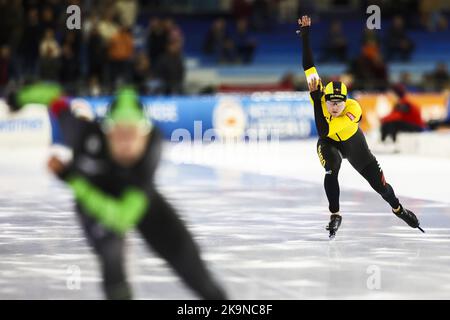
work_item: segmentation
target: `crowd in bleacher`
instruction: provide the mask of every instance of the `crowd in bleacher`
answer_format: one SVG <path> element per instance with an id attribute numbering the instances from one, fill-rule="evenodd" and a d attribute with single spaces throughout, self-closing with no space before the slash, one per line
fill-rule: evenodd
<path id="1" fill-rule="evenodd" d="M 290 43 L 295 26 L 293 22 L 283 24 L 280 9 L 287 0 L 232 0 L 228 12 L 207 15 L 199 21 L 198 16 L 165 14 L 160 11 L 142 10 L 150 3 L 156 7 L 165 1 L 111 0 L 92 1 L 86 0 L 0 0 L 0 91 L 9 84 L 38 79 L 61 82 L 69 92 L 93 95 L 111 92 L 118 84 L 134 82 L 142 92 L 150 94 L 180 94 L 184 92 L 187 69 L 186 58 L 193 58 L 212 67 L 223 65 L 260 66 L 273 60 L 285 62 L 285 56 L 298 57 L 299 47 Z M 345 30 L 348 17 L 342 17 L 337 13 L 322 19 L 314 3 L 298 0 L 295 12 L 289 12 L 293 17 L 309 11 L 318 17 L 320 38 L 315 52 L 319 63 L 338 63 L 345 64 L 354 89 L 383 90 L 388 86 L 389 62 L 405 62 L 416 63 L 414 56 L 418 40 L 408 34 L 410 30 L 423 30 L 450 35 L 445 11 L 440 8 L 441 0 L 425 1 L 417 0 L 395 1 L 397 6 L 390 7 L 388 28 L 381 37 L 378 32 L 367 29 L 348 34 Z M 411 81 L 411 74 L 403 71 L 401 79 L 410 91 L 426 90 L 439 91 L 449 87 L 450 79 L 446 61 L 435 61 L 437 69 L 423 74 L 421 82 Z M 65 24 L 67 16 L 65 10 L 71 3 L 82 7 L 82 30 L 68 30 Z M 351 1 L 333 0 L 333 6 L 347 6 Z M 351 44 L 355 37 L 361 38 L 356 54 Z M 384 1 L 370 1 L 384 6 Z M 367 5 L 368 1 L 361 3 L 361 10 Z M 291 32 L 286 39 L 286 29 Z"/>
<path id="2" fill-rule="evenodd" d="M 183 38 L 181 30 L 171 18 L 151 19 L 148 29 L 146 47 L 136 50 L 136 40 L 134 33 L 138 14 L 139 2 L 131 0 L 94 1 L 86 11 L 89 1 L 67 0 L 16 0 L 10 1 L 0 0 L 0 87 L 5 87 L 8 83 L 34 80 L 57 81 L 62 83 L 69 92 L 89 94 L 93 95 L 111 91 L 120 84 L 133 82 L 144 92 L 166 94 L 174 94 L 181 93 L 185 70 L 182 52 Z M 69 30 L 66 26 L 67 15 L 65 11 L 68 5 L 76 4 L 83 8 L 81 30 Z"/>

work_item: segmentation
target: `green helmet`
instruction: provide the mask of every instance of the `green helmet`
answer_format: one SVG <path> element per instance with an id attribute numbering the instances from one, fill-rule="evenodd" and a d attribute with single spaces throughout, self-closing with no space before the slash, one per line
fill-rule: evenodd
<path id="1" fill-rule="evenodd" d="M 35 83 L 24 85 L 19 87 L 14 85 L 7 88 L 5 94 L 8 105 L 11 111 L 18 111 L 28 104 L 39 104 L 44 105 L 48 107 L 51 103 L 53 101 L 62 95 L 63 95 L 63 90 L 61 86 L 57 84 L 48 82 L 35 82 Z"/>
<path id="2" fill-rule="evenodd" d="M 152 123 L 146 115 L 138 94 L 133 88 L 125 87 L 118 91 L 110 105 L 103 122 L 104 128 L 107 130 L 119 123 L 136 125 L 142 127 L 142 129 L 148 132 L 152 127 Z"/>

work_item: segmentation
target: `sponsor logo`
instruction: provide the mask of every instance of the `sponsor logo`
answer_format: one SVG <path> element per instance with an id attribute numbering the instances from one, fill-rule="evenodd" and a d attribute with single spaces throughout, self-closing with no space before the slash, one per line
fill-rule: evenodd
<path id="1" fill-rule="evenodd" d="M 325 167 L 326 163 L 326 161 L 323 156 L 322 151 L 322 149 L 320 145 L 319 144 L 317 152 L 318 154 L 319 160 L 322 166 Z M 331 175 L 331 172 L 330 173 Z"/>
<path id="2" fill-rule="evenodd" d="M 14 119 L 0 120 L 0 132 L 17 132 L 36 131 L 43 130 L 41 129 L 45 126 L 42 119 L 34 118 L 30 118 L 28 119 Z"/>
<path id="3" fill-rule="evenodd" d="M 346 114 L 348 118 L 352 121 L 354 121 L 355 117 L 351 112 L 347 112 Z"/>
<path id="4" fill-rule="evenodd" d="M 246 115 L 241 104 L 237 99 L 231 98 L 222 98 L 215 107 L 213 113 L 213 126 L 219 137 L 223 139 L 236 138 L 240 138 L 244 135 L 246 126 Z"/>
<path id="5" fill-rule="evenodd" d="M 179 121 L 179 117 L 178 113 L 177 104 L 173 102 L 168 101 L 166 102 L 156 102 L 145 104 L 146 108 L 146 114 L 150 119 L 161 122 L 175 122 Z"/>

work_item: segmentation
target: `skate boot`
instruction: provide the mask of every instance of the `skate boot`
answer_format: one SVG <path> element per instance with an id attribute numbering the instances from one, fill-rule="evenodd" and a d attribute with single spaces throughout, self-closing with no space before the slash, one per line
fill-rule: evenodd
<path id="1" fill-rule="evenodd" d="M 406 222 L 409 226 L 413 228 L 417 228 L 424 233 L 424 230 L 419 226 L 420 224 L 415 214 L 409 210 L 400 205 L 400 209 L 399 212 L 396 213 L 393 211 L 394 214 L 401 219 Z"/>
<path id="2" fill-rule="evenodd" d="M 329 238 L 332 239 L 334 238 L 337 231 L 340 226 L 342 221 L 342 217 L 341 216 L 336 214 L 332 214 L 330 217 L 330 221 L 328 225 L 326 226 L 326 230 L 330 231 L 329 232 Z"/>

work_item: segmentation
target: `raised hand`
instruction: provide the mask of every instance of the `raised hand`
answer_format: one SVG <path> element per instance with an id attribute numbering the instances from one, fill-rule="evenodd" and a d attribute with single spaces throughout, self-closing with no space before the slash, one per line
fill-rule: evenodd
<path id="1" fill-rule="evenodd" d="M 301 27 L 310 27 L 311 25 L 311 18 L 309 16 L 305 15 L 303 16 L 302 17 L 298 19 L 298 25 Z"/>
<path id="2" fill-rule="evenodd" d="M 317 78 L 313 77 L 308 83 L 308 87 L 310 92 L 321 91 L 322 82 L 321 82 L 320 78 Z"/>

